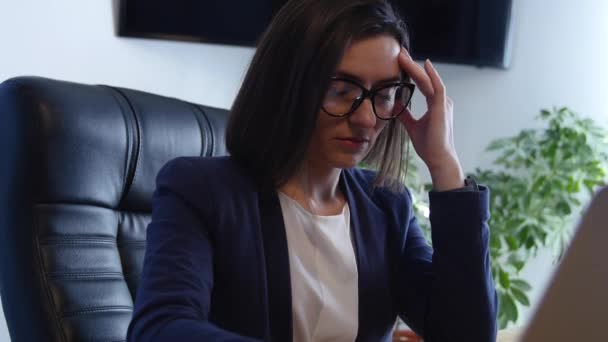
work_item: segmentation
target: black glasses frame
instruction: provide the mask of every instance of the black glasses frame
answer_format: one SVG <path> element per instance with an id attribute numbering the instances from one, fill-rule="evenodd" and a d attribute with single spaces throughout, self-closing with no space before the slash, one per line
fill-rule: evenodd
<path id="1" fill-rule="evenodd" d="M 331 81 L 343 81 L 354 85 L 358 87 L 362 90 L 362 94 L 354 100 L 350 110 L 344 114 L 339 114 L 341 115 L 331 113 L 325 109 L 322 102 L 321 109 L 328 115 L 335 117 L 345 117 L 351 115 L 363 102 L 367 98 L 369 98 L 371 102 L 374 115 L 381 120 L 392 120 L 398 117 L 405 109 L 409 107 L 415 88 L 416 88 L 414 84 L 407 82 L 395 82 L 383 84 L 376 88 L 368 89 L 359 83 L 351 79 L 339 77 L 331 77 Z M 387 88 L 394 87 L 397 86 L 402 86 L 410 89 L 410 95 L 401 111 L 389 118 L 380 117 L 377 113 L 375 106 L 375 97 L 378 92 Z"/>

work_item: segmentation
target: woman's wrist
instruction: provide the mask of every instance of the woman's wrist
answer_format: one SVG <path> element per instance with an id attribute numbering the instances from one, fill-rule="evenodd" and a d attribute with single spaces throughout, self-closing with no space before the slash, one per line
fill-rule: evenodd
<path id="1" fill-rule="evenodd" d="M 433 185 L 433 191 L 447 191 L 457 189 L 466 186 L 464 181 L 465 177 L 459 162 L 457 160 L 449 163 L 442 163 L 440 167 L 437 167 L 433 169 L 429 169 Z"/>

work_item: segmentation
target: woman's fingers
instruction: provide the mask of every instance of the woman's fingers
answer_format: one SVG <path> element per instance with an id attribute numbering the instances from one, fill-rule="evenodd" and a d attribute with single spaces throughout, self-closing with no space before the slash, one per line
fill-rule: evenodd
<path id="1" fill-rule="evenodd" d="M 412 114 L 410 110 L 406 108 L 403 112 L 398 118 L 404 125 L 406 129 L 410 135 L 413 134 L 414 127 L 417 121 Z"/>
<path id="2" fill-rule="evenodd" d="M 427 59 L 422 67 L 415 62 L 403 47 L 399 58 L 400 65 L 405 72 L 409 74 L 420 90 L 425 97 L 429 109 L 425 115 L 431 113 L 440 113 L 447 110 L 451 116 L 451 100 L 447 98 L 445 85 L 442 79 L 430 60 Z M 405 114 L 401 120 L 406 126 L 408 130 L 413 126 L 416 120 L 410 115 Z"/>
<path id="3" fill-rule="evenodd" d="M 426 71 L 417 64 L 411 57 L 403 47 L 398 59 L 401 67 L 412 79 L 413 81 L 418 87 L 424 96 L 429 99 L 434 95 L 434 91 L 433 84 L 429 76 Z"/>
<path id="4" fill-rule="evenodd" d="M 441 104 L 445 103 L 446 97 L 445 98 L 446 89 L 444 84 L 440 76 L 437 71 L 432 64 L 430 60 L 427 59 L 424 64 L 424 68 L 429 77 L 429 78 L 434 90 L 434 95 L 433 102 L 437 104 Z"/>

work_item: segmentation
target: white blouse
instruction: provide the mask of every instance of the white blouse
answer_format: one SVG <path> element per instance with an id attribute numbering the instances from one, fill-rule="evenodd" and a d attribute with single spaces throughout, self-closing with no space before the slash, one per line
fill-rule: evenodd
<path id="1" fill-rule="evenodd" d="M 293 342 L 327 341 L 354 341 L 358 331 L 358 274 L 350 227 L 350 211 L 346 203 L 341 214 L 329 216 L 321 216 L 312 214 L 282 192 L 278 192 L 284 220 L 288 245 L 292 295 Z"/>

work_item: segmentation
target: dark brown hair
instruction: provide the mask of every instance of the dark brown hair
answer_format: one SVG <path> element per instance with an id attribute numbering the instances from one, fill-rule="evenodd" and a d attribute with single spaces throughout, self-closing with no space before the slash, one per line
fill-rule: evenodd
<path id="1" fill-rule="evenodd" d="M 314 129 L 321 102 L 330 80 L 351 41 L 382 34 L 392 35 L 402 46 L 409 50 L 409 40 L 404 22 L 397 16 L 388 2 L 384 0 L 291 0 L 282 7 L 260 39 L 256 52 L 231 110 L 226 129 L 226 143 L 229 153 L 263 185 L 280 186 L 292 176 L 303 160 Z M 402 124 L 393 119 L 383 130 L 363 162 L 379 171 L 374 185 L 383 185 L 394 189 L 399 188 L 407 136 Z"/>

